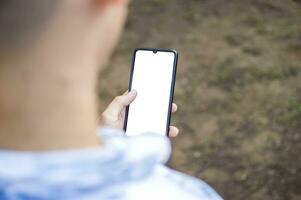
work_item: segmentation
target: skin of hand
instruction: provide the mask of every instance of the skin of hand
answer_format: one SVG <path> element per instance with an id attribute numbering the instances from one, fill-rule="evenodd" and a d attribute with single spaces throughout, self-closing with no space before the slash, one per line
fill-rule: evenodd
<path id="1" fill-rule="evenodd" d="M 120 96 L 115 97 L 114 99 L 105 110 L 102 114 L 101 117 L 101 125 L 114 127 L 117 128 L 122 129 L 124 124 L 126 106 L 130 105 L 135 99 L 137 95 L 137 92 L 133 90 L 134 91 L 126 92 Z M 175 137 L 179 134 L 179 130 L 178 128 L 174 126 L 170 126 L 169 129 L 169 137 Z M 177 106 L 174 102 L 172 105 L 172 113 L 175 113 L 177 110 Z"/>

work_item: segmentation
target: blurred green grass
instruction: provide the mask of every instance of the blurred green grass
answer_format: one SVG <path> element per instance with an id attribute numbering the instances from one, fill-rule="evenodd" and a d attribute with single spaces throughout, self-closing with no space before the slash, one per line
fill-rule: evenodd
<path id="1" fill-rule="evenodd" d="M 178 49 L 180 56 L 175 95 L 175 100 L 179 106 L 179 110 L 172 120 L 181 130 L 181 135 L 173 140 L 174 153 L 169 165 L 179 170 L 204 179 L 214 186 L 225 199 L 276 199 L 301 199 L 301 193 L 301 105 L 301 8 L 300 1 L 285 0 L 230 0 L 226 1 L 218 0 L 134 0 L 131 4 L 125 31 L 110 63 L 100 74 L 99 85 L 100 112 L 113 97 L 122 93 L 127 89 L 132 50 L 137 47 L 157 47 Z"/>

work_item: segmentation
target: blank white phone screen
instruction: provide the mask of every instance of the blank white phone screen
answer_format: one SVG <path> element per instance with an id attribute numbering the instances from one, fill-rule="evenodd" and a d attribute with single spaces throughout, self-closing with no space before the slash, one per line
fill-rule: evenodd
<path id="1" fill-rule="evenodd" d="M 170 99 L 172 82 L 175 57 L 175 52 L 156 51 L 158 53 L 148 50 L 137 50 L 135 58 L 134 69 L 132 79 L 131 89 L 137 91 L 137 97 L 129 107 L 128 118 L 127 122 L 126 135 L 132 136 L 147 132 L 154 133 L 162 135 L 166 135 Z"/>

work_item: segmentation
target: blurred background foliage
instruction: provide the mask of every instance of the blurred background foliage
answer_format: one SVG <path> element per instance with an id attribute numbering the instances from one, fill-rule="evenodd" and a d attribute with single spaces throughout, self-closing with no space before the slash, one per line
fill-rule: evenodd
<path id="1" fill-rule="evenodd" d="M 203 179 L 210 183 L 225 199 L 239 200 L 244 199 L 280 199 L 301 199 L 301 32 L 301 0 L 132 0 L 130 7 L 129 16 L 123 36 L 110 62 L 100 75 L 99 84 L 100 111 L 114 96 L 122 94 L 127 88 L 132 50 L 137 47 L 157 47 L 177 49 L 180 54 L 175 94 L 175 101 L 179 106 L 179 110 L 172 120 L 181 130 L 181 135 L 173 140 L 173 155 L 169 165 L 173 168 Z"/>

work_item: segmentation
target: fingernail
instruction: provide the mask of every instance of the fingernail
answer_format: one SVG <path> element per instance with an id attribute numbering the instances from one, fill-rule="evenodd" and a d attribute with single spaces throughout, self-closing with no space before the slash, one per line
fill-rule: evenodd
<path id="1" fill-rule="evenodd" d="M 137 95 L 137 91 L 136 90 L 132 90 L 128 93 L 131 95 L 136 96 Z"/>

